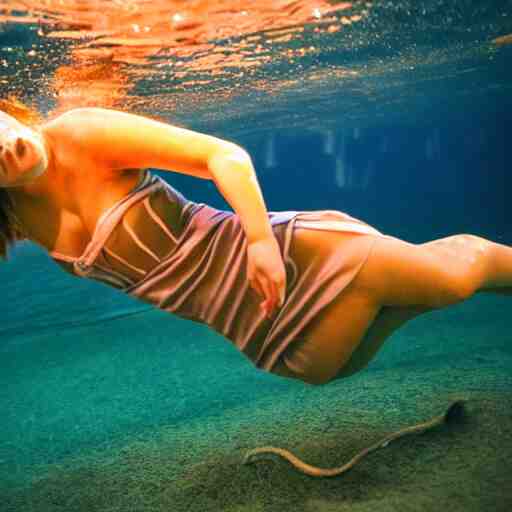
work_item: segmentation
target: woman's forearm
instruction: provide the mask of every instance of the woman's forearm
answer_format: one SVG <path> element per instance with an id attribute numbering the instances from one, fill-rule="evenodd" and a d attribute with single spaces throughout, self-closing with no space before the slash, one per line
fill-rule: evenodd
<path id="1" fill-rule="evenodd" d="M 263 197 L 250 156 L 240 147 L 230 144 L 216 152 L 209 160 L 208 165 L 214 182 L 223 196 L 239 217 L 249 243 L 253 242 L 272 236 L 272 231 Z"/>

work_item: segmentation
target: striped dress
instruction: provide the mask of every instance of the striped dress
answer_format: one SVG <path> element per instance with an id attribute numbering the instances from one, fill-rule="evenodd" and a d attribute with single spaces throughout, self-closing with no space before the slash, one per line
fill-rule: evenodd
<path id="1" fill-rule="evenodd" d="M 287 284 L 285 302 L 271 319 L 258 307 L 262 299 L 249 284 L 246 275 L 246 255 L 247 241 L 238 216 L 233 212 L 221 210 L 189 200 L 162 178 L 147 170 L 138 186 L 104 212 L 98 220 L 92 238 L 81 256 L 74 257 L 52 251 L 49 255 L 66 270 L 75 276 L 97 280 L 114 287 L 138 299 L 181 317 L 206 324 L 229 340 L 259 368 L 270 372 L 282 353 L 292 341 L 299 338 L 311 319 L 348 285 L 366 260 L 375 237 L 365 237 L 369 242 L 361 246 L 358 256 L 333 253 L 320 259 L 311 257 L 311 266 L 300 268 L 294 261 L 290 247 L 293 242 L 294 227 L 383 235 L 371 226 L 344 213 L 332 210 L 268 212 L 269 221 L 280 248 L 286 270 Z"/>

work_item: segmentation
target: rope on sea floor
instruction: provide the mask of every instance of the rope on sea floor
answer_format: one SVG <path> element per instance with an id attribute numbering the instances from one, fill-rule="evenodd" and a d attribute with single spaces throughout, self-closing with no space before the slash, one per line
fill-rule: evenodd
<path id="1" fill-rule="evenodd" d="M 243 464 L 248 464 L 257 461 L 256 456 L 269 453 L 278 455 L 289 461 L 297 470 L 305 474 L 316 477 L 329 477 L 338 476 L 345 473 L 353 467 L 364 457 L 377 449 L 386 447 L 390 442 L 406 435 L 421 433 L 434 428 L 442 424 L 458 423 L 464 417 L 465 413 L 464 400 L 457 400 L 449 406 L 444 414 L 435 417 L 428 421 L 408 427 L 402 429 L 385 437 L 385 438 L 356 454 L 350 461 L 342 466 L 333 468 L 322 468 L 305 463 L 286 449 L 270 446 L 262 447 L 251 450 L 244 457 Z"/>

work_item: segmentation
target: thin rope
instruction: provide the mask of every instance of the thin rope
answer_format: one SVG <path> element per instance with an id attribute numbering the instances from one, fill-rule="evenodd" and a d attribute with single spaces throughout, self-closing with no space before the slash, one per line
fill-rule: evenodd
<path id="1" fill-rule="evenodd" d="M 358 453 L 348 462 L 342 466 L 333 468 L 322 468 L 308 464 L 301 460 L 286 449 L 270 446 L 257 448 L 249 451 L 244 457 L 243 464 L 247 464 L 255 462 L 255 456 L 269 453 L 278 455 L 289 461 L 297 470 L 305 474 L 316 477 L 329 477 L 338 476 L 346 472 L 352 468 L 363 458 L 370 453 L 380 448 L 386 447 L 390 442 L 406 435 L 421 433 L 434 428 L 445 423 L 457 423 L 465 416 L 464 400 L 459 400 L 452 403 L 448 408 L 445 413 L 426 422 L 407 427 L 389 435 L 376 443 Z"/>

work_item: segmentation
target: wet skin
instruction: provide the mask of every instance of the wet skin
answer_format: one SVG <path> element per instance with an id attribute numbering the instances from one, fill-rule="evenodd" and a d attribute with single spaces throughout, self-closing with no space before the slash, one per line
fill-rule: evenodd
<path id="1" fill-rule="evenodd" d="M 22 186 L 32 182 L 46 171 L 48 164 L 48 158 L 44 140 L 42 134 L 36 131 L 24 126 L 8 116 L 4 115 L 0 115 L 0 187 L 7 188 Z"/>

